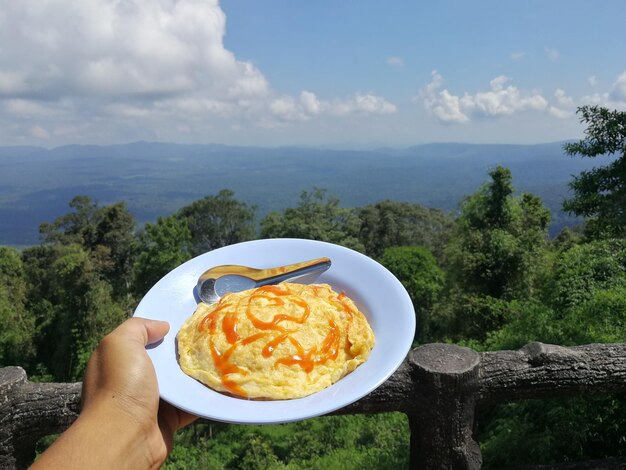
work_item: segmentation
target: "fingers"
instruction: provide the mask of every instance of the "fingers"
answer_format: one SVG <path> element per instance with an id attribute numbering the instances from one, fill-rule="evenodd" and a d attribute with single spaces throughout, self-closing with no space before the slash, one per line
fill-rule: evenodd
<path id="1" fill-rule="evenodd" d="M 160 399 L 158 415 L 158 423 L 168 454 L 171 452 L 175 433 L 179 429 L 189 424 L 197 419 L 197 417 L 188 413 L 178 409 L 172 405 Z"/>
<path id="2" fill-rule="evenodd" d="M 178 410 L 179 418 L 179 429 L 184 427 L 192 423 L 198 419 L 198 417 L 197 416 L 181 410 Z"/>
<path id="3" fill-rule="evenodd" d="M 164 400 L 160 400 L 159 407 L 159 414 L 161 418 L 167 421 L 169 426 L 174 432 L 190 424 L 199 418 L 198 417 L 175 407 Z"/>
<path id="4" fill-rule="evenodd" d="M 160 340 L 166 335 L 170 328 L 168 323 L 164 321 L 153 320 L 137 317 L 133 317 L 119 326 L 112 334 L 118 334 L 134 341 L 141 342 L 143 346 L 145 346 L 156 342 Z"/>

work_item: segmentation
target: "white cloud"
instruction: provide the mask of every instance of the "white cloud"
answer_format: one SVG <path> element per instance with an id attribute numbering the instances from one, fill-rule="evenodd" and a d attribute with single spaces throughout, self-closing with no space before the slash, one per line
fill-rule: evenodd
<path id="1" fill-rule="evenodd" d="M 370 93 L 366 94 L 357 93 L 353 96 L 343 100 L 339 100 L 326 104 L 328 110 L 330 114 L 341 116 L 352 114 L 394 114 L 397 110 L 396 106 L 383 98 Z"/>
<path id="2" fill-rule="evenodd" d="M 447 90 L 439 91 L 443 84 L 443 77 L 435 70 L 431 72 L 432 77 L 431 82 L 426 85 L 420 92 L 419 98 L 423 99 L 425 107 L 431 111 L 441 122 L 448 123 L 463 123 L 469 121 L 469 117 L 460 110 L 460 100 L 458 96 L 451 95 Z"/>
<path id="3" fill-rule="evenodd" d="M 400 67 L 404 65 L 404 59 L 400 57 L 396 56 L 391 56 L 386 59 L 386 63 L 393 66 Z"/>
<path id="4" fill-rule="evenodd" d="M 626 102 L 626 70 L 618 76 L 617 80 L 613 83 L 611 91 L 609 97 L 612 101 L 619 102 Z"/>
<path id="5" fill-rule="evenodd" d="M 515 61 L 519 61 L 525 58 L 526 54 L 523 52 L 513 52 L 510 54 L 510 58 Z"/>
<path id="6" fill-rule="evenodd" d="M 394 114 L 397 110 L 396 106 L 379 96 L 359 93 L 347 98 L 329 101 L 319 100 L 313 92 L 302 91 L 299 101 L 289 96 L 283 96 L 274 100 L 270 105 L 271 117 L 282 121 L 278 123 L 273 123 L 272 119 L 267 119 L 262 123 L 266 127 L 274 127 L 274 125 L 283 125 L 290 121 L 304 121 L 320 115 L 328 115 L 338 117 L 352 115 L 375 114 Z"/>
<path id="7" fill-rule="evenodd" d="M 310 119 L 303 106 L 298 103 L 290 96 L 284 96 L 273 101 L 270 105 L 270 110 L 273 116 L 283 121 L 300 121 Z"/>
<path id="8" fill-rule="evenodd" d="M 321 110 L 321 103 L 313 92 L 306 91 L 302 91 L 300 96 L 300 100 L 303 107 L 306 112 L 313 115 L 319 114 Z"/>
<path id="9" fill-rule="evenodd" d="M 45 116 L 55 113 L 51 109 L 43 105 L 36 101 L 21 99 L 10 99 L 4 100 L 4 104 L 3 108 L 6 113 L 15 117 L 26 117 Z"/>
<path id="10" fill-rule="evenodd" d="M 25 91 L 25 75 L 22 71 L 18 70 L 4 70 L 0 69 L 0 96 L 4 94 L 18 94 Z"/>
<path id="11" fill-rule="evenodd" d="M 571 117 L 574 115 L 575 105 L 573 98 L 567 95 L 563 89 L 557 89 L 554 94 L 556 104 L 549 106 L 548 111 L 551 115 L 560 119 L 566 119 Z"/>
<path id="12" fill-rule="evenodd" d="M 613 109 L 626 109 L 626 71 L 622 72 L 613 83 L 611 89 L 605 92 L 598 92 L 577 98 L 568 95 L 564 89 L 558 88 L 554 91 L 553 98 L 549 100 L 539 92 L 523 90 L 509 84 L 511 78 L 504 76 L 499 76 L 490 81 L 489 91 L 479 91 L 473 94 L 466 92 L 462 95 L 455 95 L 443 87 L 444 82 L 443 78 L 437 71 L 433 71 L 431 81 L 423 87 L 418 96 L 413 99 L 422 102 L 426 108 L 441 122 L 446 124 L 471 122 L 477 119 L 492 119 L 524 112 L 546 113 L 553 117 L 560 119 L 569 119 L 574 117 L 578 106 L 585 105 L 598 105 Z"/>
<path id="13" fill-rule="evenodd" d="M 558 104 L 563 107 L 567 108 L 571 108 L 575 107 L 573 98 L 567 95 L 565 91 L 562 89 L 557 89 L 554 94 Z"/>
<path id="14" fill-rule="evenodd" d="M 120 96 L 148 99 L 158 96 L 174 96 L 202 88 L 212 94 L 222 93 L 232 98 L 252 92 L 258 95 L 267 92 L 267 84 L 261 72 L 248 62 L 238 61 L 223 45 L 225 17 L 216 0 L 159 0 L 134 0 L 122 2 L 95 0 L 69 1 L 24 0 L 4 4 L 5 13 L 14 23 L 0 32 L 2 43 L 12 45 L 11 51 L 4 50 L 0 55 L 0 69 L 3 73 L 1 93 L 10 93 L 10 77 L 19 76 L 22 87 L 18 92 L 24 95 L 45 96 L 50 99 L 66 96 L 86 95 L 91 97 Z"/>
<path id="15" fill-rule="evenodd" d="M 512 85 L 504 86 L 511 80 L 505 76 L 499 76 L 490 81 L 490 90 L 473 94 L 466 93 L 462 96 L 453 95 L 446 89 L 440 90 L 443 86 L 443 77 L 436 71 L 432 71 L 432 81 L 424 87 L 420 93 L 420 97 L 426 106 L 442 123 L 464 123 L 476 118 L 493 118 L 526 111 L 542 111 L 548 108 L 548 103 L 542 95 L 536 92 L 525 92 Z"/>
<path id="16" fill-rule="evenodd" d="M 598 84 L 598 80 L 596 76 L 594 75 L 593 75 L 588 78 L 588 82 L 590 86 L 594 87 Z"/>
<path id="17" fill-rule="evenodd" d="M 598 105 L 612 109 L 618 109 L 622 110 L 626 109 L 626 70 L 619 75 L 613 83 L 610 90 L 605 92 L 596 92 L 590 95 L 584 96 L 580 99 L 581 103 L 584 104 Z"/>
<path id="18" fill-rule="evenodd" d="M 62 125 L 65 138 L 71 138 L 71 130 L 76 128 L 78 137 L 102 135 L 109 129 L 142 128 L 141 135 L 154 135 L 157 129 L 201 129 L 202 125 L 215 127 L 218 119 L 231 130 L 235 119 L 240 126 L 276 119 L 286 122 L 304 121 L 325 113 L 340 117 L 352 114 L 381 114 L 395 112 L 395 106 L 380 97 L 369 94 L 322 102 L 311 91 L 303 91 L 297 96 L 284 96 L 274 90 L 263 72 L 252 62 L 238 59 L 224 44 L 226 17 L 217 0 L 80 0 L 21 0 L 3 3 L 0 13 L 0 43 L 9 46 L 0 48 L 0 140 L 15 133 L 15 126 L 21 129 L 23 139 L 53 137 L 56 132 L 31 132 L 32 129 L 52 129 Z M 41 121 L 41 116 L 48 116 L 49 122 Z"/>

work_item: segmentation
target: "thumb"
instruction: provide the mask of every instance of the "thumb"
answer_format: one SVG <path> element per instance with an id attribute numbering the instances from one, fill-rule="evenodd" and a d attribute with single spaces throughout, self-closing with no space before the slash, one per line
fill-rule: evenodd
<path id="1" fill-rule="evenodd" d="M 167 334 L 170 328 L 169 323 L 162 321 L 154 320 L 138 317 L 133 317 L 128 320 L 119 326 L 115 332 L 124 337 L 136 342 L 141 342 L 144 347 L 160 340 Z"/>

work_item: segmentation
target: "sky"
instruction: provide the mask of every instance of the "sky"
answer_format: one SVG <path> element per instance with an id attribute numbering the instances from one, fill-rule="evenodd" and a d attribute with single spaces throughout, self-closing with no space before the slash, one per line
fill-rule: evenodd
<path id="1" fill-rule="evenodd" d="M 626 111 L 626 2 L 622 0 L 581 1 L 577 0 L 472 1 L 354 0 L 80 0 L 4 0 L 0 5 L 0 145 L 116 144 L 141 140 L 168 142 L 266 146 L 300 145 L 363 148 L 383 146 L 401 147 L 432 142 L 506 143 L 529 144 L 582 138 L 584 129 L 575 110 L 581 105 L 598 105 Z"/>

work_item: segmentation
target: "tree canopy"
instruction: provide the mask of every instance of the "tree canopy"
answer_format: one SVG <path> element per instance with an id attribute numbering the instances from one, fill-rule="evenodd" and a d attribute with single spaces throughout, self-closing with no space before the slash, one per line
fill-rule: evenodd
<path id="1" fill-rule="evenodd" d="M 191 237 L 190 253 L 194 256 L 225 246 L 249 240 L 255 238 L 255 214 L 256 208 L 236 199 L 233 191 L 223 189 L 215 196 L 211 195 L 196 201 L 182 208 L 177 212 L 176 216 L 186 221 Z"/>
<path id="2" fill-rule="evenodd" d="M 261 222 L 260 238 L 277 238 L 288 237 L 310 239 L 334 243 L 358 250 L 363 251 L 363 246 L 358 237 L 359 233 L 360 221 L 354 210 L 340 207 L 340 202 L 337 197 L 327 195 L 325 190 L 317 188 L 311 191 L 302 191 L 299 202 L 296 207 L 285 209 L 282 213 L 274 212 L 267 215 Z"/>
<path id="3" fill-rule="evenodd" d="M 510 297 L 519 292 L 526 292 L 530 289 L 547 241 L 547 229 L 551 215 L 539 198 L 529 193 L 513 197 L 513 189 L 511 171 L 502 167 L 498 167 L 488 173 L 492 180 L 463 202 L 455 233 L 449 246 L 448 257 L 452 272 L 459 286 L 466 292 L 498 298 Z"/>
<path id="4" fill-rule="evenodd" d="M 572 198 L 564 202 L 563 207 L 566 211 L 585 217 L 587 232 L 592 238 L 615 237 L 626 237 L 626 111 L 611 111 L 605 108 L 596 106 L 583 106 L 578 109 L 582 122 L 588 124 L 585 138 L 576 143 L 568 143 L 563 146 L 566 153 L 572 156 L 578 155 L 589 158 L 617 155 L 615 159 L 607 165 L 588 170 L 573 178 L 570 187 L 574 194 Z"/>
<path id="5" fill-rule="evenodd" d="M 359 231 L 359 238 L 365 249 L 365 253 L 375 258 L 381 256 L 384 250 L 391 247 L 408 246 L 424 246 L 439 259 L 440 259 L 452 231 L 453 219 L 438 209 L 427 208 L 418 204 L 412 204 L 388 200 L 384 200 L 374 204 L 370 204 L 358 210 L 358 216 L 361 220 L 361 225 Z"/>
<path id="6" fill-rule="evenodd" d="M 444 282 L 444 274 L 437 264 L 432 254 L 425 247 L 416 246 L 412 247 L 392 247 L 385 249 L 379 261 L 392 272 L 401 282 L 409 294 L 414 306 L 417 322 L 416 339 L 423 340 L 429 323 L 432 308 L 443 288 Z"/>

